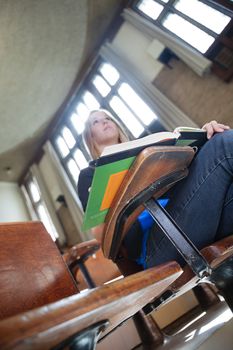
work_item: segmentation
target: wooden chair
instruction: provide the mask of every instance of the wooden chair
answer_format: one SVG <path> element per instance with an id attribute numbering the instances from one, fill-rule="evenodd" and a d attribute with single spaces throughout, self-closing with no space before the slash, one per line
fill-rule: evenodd
<path id="1" fill-rule="evenodd" d="M 122 275 L 117 266 L 110 260 L 105 258 L 98 242 L 94 239 L 88 241 L 80 243 L 67 250 L 63 255 L 65 261 L 71 271 L 80 291 L 97 286 L 99 286 L 120 277 Z"/>
<path id="2" fill-rule="evenodd" d="M 107 215 L 102 247 L 105 256 L 113 260 L 125 276 L 140 270 L 141 267 L 128 259 L 127 254 L 122 243 L 125 236 L 129 228 L 136 219 L 140 212 L 146 208 L 150 213 L 153 218 L 181 254 L 187 263 L 184 274 L 164 293 L 152 303 L 143 309 L 148 313 L 157 308 L 166 302 L 201 283 L 207 282 L 215 285 L 224 297 L 230 308 L 233 309 L 233 236 L 228 237 L 207 247 L 200 252 L 180 229 L 165 210 L 155 200 L 165 193 L 173 184 L 185 177 L 188 173 L 188 167 L 194 155 L 194 150 L 190 147 L 171 147 L 149 147 L 141 152 L 128 172 L 117 194 Z"/>
<path id="3" fill-rule="evenodd" d="M 80 269 L 82 273 L 88 288 L 94 288 L 96 287 L 95 283 L 88 270 L 85 263 L 94 253 L 99 250 L 100 246 L 101 245 L 97 242 L 98 241 L 94 239 L 84 242 L 75 245 L 69 249 L 63 254 L 63 258 L 65 262 L 69 268 L 75 280 L 76 280 L 76 276 L 79 269 Z"/>
<path id="4" fill-rule="evenodd" d="M 118 325 L 138 311 L 146 304 L 164 291 L 183 272 L 177 262 L 171 262 L 149 270 L 122 279 L 116 282 L 81 293 L 79 293 L 73 278 L 60 253 L 41 223 L 37 222 L 0 224 L 0 345 L 0 349 L 61 349 L 65 348 L 80 349 L 91 349 L 95 347 L 99 335 L 104 336 Z"/>

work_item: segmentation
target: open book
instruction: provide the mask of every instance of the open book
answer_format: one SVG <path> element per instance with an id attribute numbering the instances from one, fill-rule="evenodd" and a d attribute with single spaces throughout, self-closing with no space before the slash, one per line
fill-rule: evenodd
<path id="1" fill-rule="evenodd" d="M 142 138 L 127 142 L 106 147 L 97 162 L 86 209 L 84 217 L 82 229 L 85 231 L 104 222 L 106 215 L 114 197 L 128 170 L 137 156 L 144 148 L 156 145 L 157 146 L 166 146 L 173 145 L 184 146 L 188 145 L 200 147 L 207 141 L 206 132 L 200 129 L 186 128 L 178 128 L 173 132 L 163 132 L 152 134 Z"/>

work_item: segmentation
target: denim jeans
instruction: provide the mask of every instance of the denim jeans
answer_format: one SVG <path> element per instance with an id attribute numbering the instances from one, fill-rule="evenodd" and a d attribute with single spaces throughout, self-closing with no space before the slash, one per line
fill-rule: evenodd
<path id="1" fill-rule="evenodd" d="M 181 228 L 196 246 L 200 249 L 209 244 L 233 233 L 233 129 L 222 133 L 215 134 L 202 148 L 193 160 L 189 169 L 189 175 L 173 187 L 167 194 L 170 199 L 167 210 Z M 184 266 L 184 260 L 160 229 L 154 224 L 150 230 L 147 242 L 146 267 L 151 267 L 170 260 L 175 260 Z"/>

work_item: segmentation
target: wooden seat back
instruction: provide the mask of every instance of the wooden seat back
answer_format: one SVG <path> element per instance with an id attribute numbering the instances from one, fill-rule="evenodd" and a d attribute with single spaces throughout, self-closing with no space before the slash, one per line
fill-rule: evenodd
<path id="1" fill-rule="evenodd" d="M 76 285 L 66 265 L 65 264 L 59 251 L 41 222 L 28 222 L 26 223 L 18 223 L 0 224 L 0 319 L 1 319 L 53 302 L 74 294 L 78 292 Z"/>

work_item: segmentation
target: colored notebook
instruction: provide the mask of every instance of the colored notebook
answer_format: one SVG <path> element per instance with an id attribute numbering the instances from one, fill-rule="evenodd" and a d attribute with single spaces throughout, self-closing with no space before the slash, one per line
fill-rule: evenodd
<path id="1" fill-rule="evenodd" d="M 183 131 L 179 129 L 179 132 L 162 132 L 150 135 L 143 138 L 119 144 L 106 147 L 101 156 L 97 161 L 94 175 L 89 196 L 82 227 L 84 231 L 96 226 L 104 222 L 106 215 L 114 197 L 128 170 L 137 156 L 144 148 L 156 145 L 157 146 L 165 146 L 176 145 L 181 146 L 192 145 L 200 147 L 207 139 L 205 131 L 198 129 Z"/>

